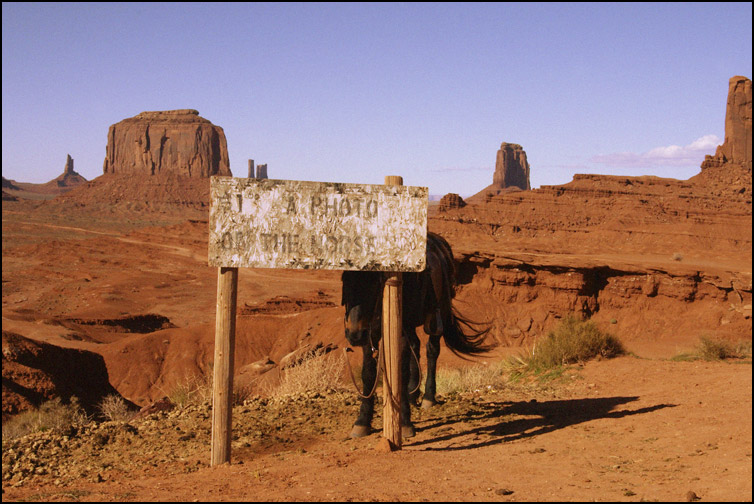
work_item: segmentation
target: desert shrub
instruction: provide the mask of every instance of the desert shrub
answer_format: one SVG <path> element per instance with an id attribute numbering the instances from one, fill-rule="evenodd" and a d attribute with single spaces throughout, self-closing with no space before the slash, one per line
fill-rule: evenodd
<path id="1" fill-rule="evenodd" d="M 735 358 L 743 358 L 751 355 L 751 341 L 735 344 L 731 342 L 720 339 L 703 336 L 700 338 L 700 342 L 697 348 L 697 353 L 699 357 L 705 360 L 721 360 Z"/>
<path id="2" fill-rule="evenodd" d="M 300 364 L 286 369 L 282 372 L 280 384 L 270 392 L 270 396 L 277 397 L 295 395 L 312 391 L 324 391 L 330 389 L 339 389 L 343 388 L 341 381 L 342 372 L 345 364 L 345 356 L 339 352 L 332 352 L 325 354 L 319 349 L 306 354 Z"/>
<path id="3" fill-rule="evenodd" d="M 112 421 L 129 421 L 137 412 L 130 409 L 123 398 L 120 395 L 112 394 L 107 396 L 99 403 L 97 407 L 105 419 Z"/>
<path id="4" fill-rule="evenodd" d="M 674 361 L 692 361 L 699 360 L 716 361 L 728 359 L 742 359 L 751 358 L 751 340 L 741 341 L 737 343 L 730 342 L 722 339 L 703 336 L 699 338 L 699 342 L 693 350 L 679 353 L 670 359 Z"/>
<path id="5" fill-rule="evenodd" d="M 37 408 L 20 413 L 3 423 L 2 430 L 2 440 L 12 439 L 36 432 L 52 430 L 60 432 L 88 423 L 89 419 L 80 404 L 78 398 L 72 396 L 69 403 L 64 404 L 60 398 L 53 399 L 42 404 Z"/>
<path id="6" fill-rule="evenodd" d="M 232 405 L 242 405 L 246 401 L 254 396 L 254 390 L 251 385 L 247 385 L 241 386 L 234 384 L 233 389 L 233 394 Z"/>
<path id="7" fill-rule="evenodd" d="M 211 401 L 213 389 L 212 382 L 213 378 L 211 370 L 207 375 L 197 375 L 192 377 L 188 377 L 174 385 L 172 389 L 166 394 L 169 400 L 179 408 L 182 408 L 191 405 L 203 404 L 208 401 Z"/>
<path id="8" fill-rule="evenodd" d="M 563 366 L 587 361 L 594 358 L 609 358 L 624 354 L 625 350 L 620 341 L 614 336 L 599 329 L 594 322 L 580 319 L 574 316 L 568 316 L 562 320 L 560 324 L 543 338 L 526 354 L 509 358 L 506 362 L 505 369 L 515 375 L 531 372 L 536 374 L 551 373 L 557 373 Z"/>

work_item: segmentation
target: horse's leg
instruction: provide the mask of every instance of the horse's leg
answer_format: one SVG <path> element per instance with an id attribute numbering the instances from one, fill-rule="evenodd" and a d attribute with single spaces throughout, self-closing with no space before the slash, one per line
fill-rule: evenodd
<path id="1" fill-rule="evenodd" d="M 409 364 L 408 383 L 407 387 L 410 404 L 417 405 L 420 394 L 420 382 L 420 341 L 414 328 L 410 329 L 404 329 L 405 333 L 408 337 L 408 345 L 410 345 L 408 355 Z M 407 381 L 404 376 L 404 383 Z"/>
<path id="2" fill-rule="evenodd" d="M 367 398 L 361 398 L 361 404 L 359 414 L 350 434 L 351 438 L 363 437 L 369 435 L 372 431 L 371 424 L 374 412 L 374 395 L 372 394 L 377 377 L 377 361 L 374 357 L 369 343 L 362 346 L 363 361 L 362 366 L 362 393 L 370 396 Z"/>
<path id="3" fill-rule="evenodd" d="M 417 385 L 411 385 L 412 381 L 418 382 L 418 369 L 416 369 L 416 376 L 412 376 L 412 367 L 416 368 L 416 363 L 412 354 L 413 340 L 416 340 L 416 346 L 418 352 L 418 338 L 413 328 L 409 329 L 404 328 L 404 332 L 408 337 L 408 344 L 404 344 L 401 359 L 402 386 L 401 401 L 401 432 L 403 438 L 409 438 L 415 436 L 415 429 L 411 421 L 411 413 L 409 392 Z"/>
<path id="4" fill-rule="evenodd" d="M 427 409 L 437 404 L 436 395 L 436 370 L 437 362 L 440 352 L 440 335 L 430 335 L 426 346 L 427 358 L 427 375 L 425 385 L 425 391 L 421 405 L 422 409 Z"/>

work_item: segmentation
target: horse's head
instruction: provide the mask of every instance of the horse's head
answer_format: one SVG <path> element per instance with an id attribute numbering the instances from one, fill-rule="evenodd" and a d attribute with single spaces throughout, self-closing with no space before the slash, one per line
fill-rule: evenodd
<path id="1" fill-rule="evenodd" d="M 344 271 L 342 277 L 342 303 L 345 307 L 345 337 L 352 346 L 361 346 L 370 341 L 370 331 L 375 331 L 371 338 L 371 343 L 376 344 L 381 334 L 380 322 L 381 318 L 381 313 L 379 301 L 382 295 L 381 284 L 382 275 L 380 272 Z"/>

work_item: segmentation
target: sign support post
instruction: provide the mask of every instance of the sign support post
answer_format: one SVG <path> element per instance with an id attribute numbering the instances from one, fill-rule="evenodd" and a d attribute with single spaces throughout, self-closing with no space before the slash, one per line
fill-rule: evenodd
<path id="1" fill-rule="evenodd" d="M 213 390 L 212 440 L 211 459 L 212 466 L 230 462 L 232 425 L 233 380 L 234 362 L 238 268 L 232 267 L 219 267 L 218 272 L 218 281 L 214 362 Z"/>
<path id="2" fill-rule="evenodd" d="M 387 439 L 391 450 L 399 450 L 402 446 L 401 423 L 401 406 L 402 393 L 401 358 L 403 341 L 402 334 L 402 274 L 398 272 L 387 272 L 385 284 L 383 290 L 382 327 L 384 372 L 383 379 L 383 437 Z M 402 176 L 385 176 L 385 185 L 403 185 Z"/>

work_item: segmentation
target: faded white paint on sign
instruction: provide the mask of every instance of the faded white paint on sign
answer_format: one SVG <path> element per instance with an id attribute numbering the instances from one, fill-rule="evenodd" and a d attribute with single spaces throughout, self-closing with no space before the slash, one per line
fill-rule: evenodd
<path id="1" fill-rule="evenodd" d="M 211 177 L 211 203 L 209 223 L 209 262 L 210 266 L 313 269 L 402 271 L 420 271 L 425 268 L 428 191 L 426 187 L 371 185 L 221 177 Z"/>

